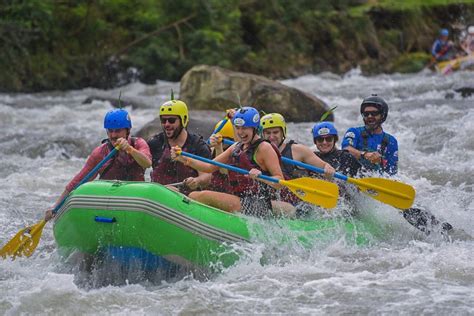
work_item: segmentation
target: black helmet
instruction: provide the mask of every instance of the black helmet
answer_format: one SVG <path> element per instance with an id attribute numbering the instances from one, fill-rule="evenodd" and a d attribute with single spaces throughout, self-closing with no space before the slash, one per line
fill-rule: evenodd
<path id="1" fill-rule="evenodd" d="M 366 106 L 373 106 L 377 108 L 381 112 L 382 118 L 381 122 L 384 123 L 388 115 L 388 106 L 384 99 L 380 97 L 379 98 L 376 94 L 372 94 L 371 96 L 364 98 L 361 104 L 360 109 L 361 114 L 362 114 Z"/>

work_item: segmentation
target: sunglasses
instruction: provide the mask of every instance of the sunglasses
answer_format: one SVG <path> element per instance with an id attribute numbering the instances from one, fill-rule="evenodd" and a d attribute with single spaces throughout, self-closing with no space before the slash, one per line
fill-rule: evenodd
<path id="1" fill-rule="evenodd" d="M 318 143 L 323 143 L 325 141 L 328 143 L 332 143 L 334 140 L 335 139 L 334 136 L 328 136 L 324 137 L 319 137 L 314 139 L 315 142 Z"/>
<path id="2" fill-rule="evenodd" d="M 379 115 L 381 114 L 380 111 L 366 111 L 362 113 L 362 115 L 364 118 L 368 118 L 370 116 L 374 117 Z"/>
<path id="3" fill-rule="evenodd" d="M 165 124 L 167 121 L 171 124 L 174 124 L 178 118 L 174 117 L 166 118 L 160 117 L 161 124 Z"/>

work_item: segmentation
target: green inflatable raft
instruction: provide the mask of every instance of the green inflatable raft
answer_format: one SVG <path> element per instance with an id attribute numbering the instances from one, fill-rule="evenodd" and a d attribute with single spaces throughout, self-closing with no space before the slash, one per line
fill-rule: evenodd
<path id="1" fill-rule="evenodd" d="M 71 193 L 55 218 L 54 235 L 60 254 L 67 257 L 77 253 L 93 257 L 102 256 L 106 253 L 125 263 L 139 260 L 145 269 L 169 268 L 173 266 L 185 267 L 206 274 L 232 265 L 238 261 L 242 254 L 239 250 L 251 243 L 279 245 L 292 243 L 310 249 L 320 243 L 326 243 L 344 238 L 353 245 L 368 245 L 377 234 L 378 226 L 352 218 L 333 217 L 329 216 L 316 219 L 263 219 L 228 213 L 199 203 L 156 183 L 111 181 L 94 181 L 82 185 Z"/>

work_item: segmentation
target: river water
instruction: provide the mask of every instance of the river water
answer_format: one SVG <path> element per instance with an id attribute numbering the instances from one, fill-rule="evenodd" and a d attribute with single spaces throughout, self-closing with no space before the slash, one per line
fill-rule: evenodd
<path id="1" fill-rule="evenodd" d="M 474 242 L 466 237 L 448 240 L 439 234 L 426 236 L 409 225 L 395 209 L 373 201 L 365 201 L 373 214 L 391 232 L 383 240 L 366 247 L 352 246 L 340 241 L 306 250 L 280 249 L 278 256 L 264 265 L 260 264 L 262 250 L 267 245 L 257 245 L 245 260 L 206 281 L 196 280 L 190 275 L 177 280 L 126 282 L 120 285 L 88 286 L 78 281 L 78 275 L 63 263 L 56 251 L 51 224 L 46 225 L 39 245 L 32 257 L 0 261 L 0 314 L 12 315 L 25 314 L 226 314 L 230 313 L 303 314 L 409 314 L 466 315 L 474 313 Z M 380 75 L 366 78 L 355 70 L 343 76 L 328 73 L 288 80 L 283 83 L 317 95 L 331 106 L 337 106 L 335 113 L 340 138 L 348 127 L 361 124 L 359 105 L 364 96 L 377 93 L 388 101 L 390 110 L 385 130 L 395 135 L 399 140 L 400 172 L 399 179 L 414 186 L 417 191 L 416 203 L 469 235 L 474 236 L 474 136 L 474 97 L 463 98 L 453 90 L 474 83 L 474 72 L 459 72 L 445 77 L 425 72 L 413 75 Z M 4 244 L 21 228 L 40 220 L 46 208 L 52 204 L 69 180 L 82 166 L 89 152 L 105 135 L 102 126 L 103 115 L 111 106 L 106 102 L 81 103 L 87 96 L 97 94 L 118 97 L 119 89 L 108 91 L 86 90 L 36 94 L 0 95 L 0 124 L 3 135 L 0 139 L 0 244 Z M 121 88 L 122 95 L 134 98 L 149 106 L 131 109 L 134 129 L 139 129 L 156 115 L 157 106 L 167 99 L 170 89 L 179 90 L 178 83 L 159 82 L 151 87 L 136 83 Z M 311 141 L 311 123 L 289 124 L 289 137 L 309 145 Z"/>

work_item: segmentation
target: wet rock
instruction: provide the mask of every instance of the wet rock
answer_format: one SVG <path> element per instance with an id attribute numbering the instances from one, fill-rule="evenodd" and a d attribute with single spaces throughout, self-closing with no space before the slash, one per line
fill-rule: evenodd
<path id="1" fill-rule="evenodd" d="M 98 101 L 109 102 L 114 108 L 125 107 L 131 107 L 132 109 L 143 108 L 148 108 L 151 106 L 142 102 L 128 98 L 121 98 L 120 100 L 117 98 L 108 97 L 100 96 L 89 96 L 81 103 L 84 104 L 89 104 L 93 102 L 94 101 Z"/>
<path id="2" fill-rule="evenodd" d="M 294 88 L 286 86 L 276 81 L 271 80 L 264 77 L 246 73 L 235 72 L 216 66 L 199 65 L 194 67 L 185 74 L 181 80 L 180 93 L 180 99 L 186 102 L 191 109 L 222 110 L 239 106 L 239 97 L 241 105 L 251 105 L 267 113 L 276 112 L 281 113 L 288 121 L 301 122 L 311 122 L 318 121 L 322 115 L 329 109 L 325 103 L 314 96 Z M 328 120 L 334 120 L 331 114 Z"/>
<path id="3" fill-rule="evenodd" d="M 454 90 L 455 92 L 460 93 L 463 98 L 465 98 L 469 97 L 474 94 L 474 87 L 462 87 Z"/>

